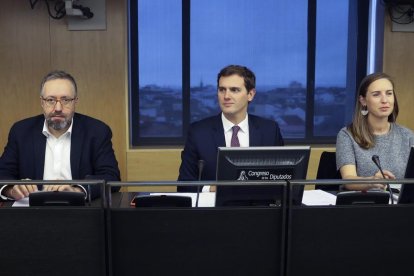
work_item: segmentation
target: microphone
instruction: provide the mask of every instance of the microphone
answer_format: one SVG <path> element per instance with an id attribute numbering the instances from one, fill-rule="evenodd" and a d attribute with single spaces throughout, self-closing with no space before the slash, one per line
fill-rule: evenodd
<path id="1" fill-rule="evenodd" d="M 201 181 L 203 169 L 204 169 L 205 161 L 203 160 L 198 160 L 198 181 Z M 197 188 L 197 193 L 195 207 L 198 207 L 199 197 L 200 191 L 200 187 L 202 186 L 198 185 Z"/>
<path id="2" fill-rule="evenodd" d="M 380 163 L 379 156 L 377 155 L 373 155 L 372 157 L 372 161 L 373 161 L 380 171 L 384 179 L 385 179 L 385 177 Z"/>
<path id="3" fill-rule="evenodd" d="M 377 155 L 373 155 L 372 158 L 372 160 L 378 168 L 380 170 L 381 174 L 385 180 L 385 176 L 382 169 L 380 162 L 379 156 Z M 388 190 L 390 194 L 391 200 L 391 204 L 394 204 L 393 192 L 392 191 L 389 184 L 387 183 L 386 185 Z"/>

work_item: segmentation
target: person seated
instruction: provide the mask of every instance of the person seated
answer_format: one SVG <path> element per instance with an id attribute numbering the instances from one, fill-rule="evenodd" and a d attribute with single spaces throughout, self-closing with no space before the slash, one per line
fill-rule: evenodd
<path id="1" fill-rule="evenodd" d="M 404 178 L 405 171 L 407 164 L 411 145 L 414 138 L 414 134 L 411 130 L 396 123 L 396 120 L 399 112 L 396 92 L 394 89 L 394 83 L 390 76 L 384 73 L 380 72 L 366 76 L 362 81 L 359 87 L 357 100 L 352 123 L 346 127 L 342 128 L 337 135 L 336 148 L 336 163 L 343 179 L 383 179 L 383 176 L 378 168 L 372 160 L 373 155 L 378 155 L 386 179 Z M 384 184 L 347 184 L 343 187 L 348 190 L 386 189 Z"/>
<path id="2" fill-rule="evenodd" d="M 87 186 L 59 184 L 59 180 L 70 180 L 93 179 L 116 181 L 120 181 L 120 173 L 111 142 L 112 132 L 106 124 L 96 119 L 75 112 L 75 108 L 78 102 L 77 86 L 74 78 L 69 74 L 63 71 L 53 71 L 46 75 L 41 83 L 40 96 L 40 103 L 44 114 L 22 120 L 14 124 L 9 132 L 8 141 L 0 160 L 0 180 L 56 180 L 56 185 L 33 185 L 5 185 L 0 188 L 0 195 L 3 200 L 18 200 L 28 196 L 40 188 L 44 191 L 67 191 L 84 193 L 86 197 L 89 190 Z M 99 197 L 101 190 L 99 185 L 90 185 L 91 198 Z"/>
<path id="3" fill-rule="evenodd" d="M 218 147 L 223 147 L 238 146 L 242 147 L 257 146 L 283 146 L 284 142 L 278 124 L 274 121 L 247 113 L 248 106 L 253 100 L 256 94 L 256 82 L 254 73 L 245 66 L 235 65 L 229 65 L 220 71 L 217 78 L 217 95 L 220 108 L 222 112 L 220 114 L 192 123 L 189 129 L 186 142 L 181 157 L 182 161 L 179 170 L 178 181 L 197 181 L 199 176 L 198 160 L 204 160 L 204 169 L 201 176 L 201 180 L 216 180 L 216 171 Z M 177 191 L 184 192 L 196 192 L 198 187 L 189 187 L 179 186 Z"/>

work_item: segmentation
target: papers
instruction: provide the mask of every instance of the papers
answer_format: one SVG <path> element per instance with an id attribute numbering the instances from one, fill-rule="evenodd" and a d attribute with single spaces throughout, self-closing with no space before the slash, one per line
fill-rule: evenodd
<path id="1" fill-rule="evenodd" d="M 199 194 L 199 200 L 198 207 L 214 207 L 215 205 L 215 193 L 213 192 L 203 192 Z M 190 196 L 192 199 L 192 207 L 195 207 L 197 193 L 152 193 L 149 195 L 166 195 L 185 196 Z"/>
<path id="2" fill-rule="evenodd" d="M 336 196 L 321 190 L 305 190 L 303 196 L 302 203 L 309 206 L 331 205 L 335 205 L 336 200 Z M 215 192 L 201 192 L 199 198 L 199 207 L 215 207 Z M 151 195 L 169 195 L 186 196 L 190 196 L 192 199 L 192 206 L 195 207 L 196 197 L 197 193 L 151 193 Z"/>
<path id="3" fill-rule="evenodd" d="M 309 206 L 331 205 L 335 205 L 336 200 L 336 196 L 321 190 L 305 190 L 303 196 L 302 203 Z M 199 198 L 199 207 L 215 207 L 215 192 L 201 192 Z M 186 196 L 190 196 L 192 199 L 192 206 L 195 207 L 196 197 L 197 193 L 151 193 L 151 195 L 169 195 Z"/>
<path id="4" fill-rule="evenodd" d="M 305 205 L 312 206 L 319 205 L 317 206 L 324 205 L 335 205 L 336 201 L 336 196 L 327 192 L 320 190 L 305 190 L 303 195 L 302 202 Z"/>
<path id="5" fill-rule="evenodd" d="M 25 197 L 25 198 L 18 200 L 13 203 L 12 207 L 29 207 L 29 197 Z"/>

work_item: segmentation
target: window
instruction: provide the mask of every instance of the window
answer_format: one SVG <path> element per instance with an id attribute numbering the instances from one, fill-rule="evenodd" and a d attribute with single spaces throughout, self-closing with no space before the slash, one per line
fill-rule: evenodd
<path id="1" fill-rule="evenodd" d="M 278 122 L 287 143 L 334 143 L 338 130 L 349 123 L 352 117 L 357 83 L 365 75 L 368 3 L 359 3 L 369 1 L 345 0 L 261 0 L 130 0 L 130 127 L 132 146 L 145 145 L 174 145 L 183 143 L 190 123 L 220 112 L 216 98 L 216 78 L 220 69 L 230 64 L 239 64 L 247 66 L 255 72 L 257 94 L 249 109 L 249 113 L 273 119 Z"/>
<path id="2" fill-rule="evenodd" d="M 314 100 L 313 134 L 315 138 L 320 137 L 336 135 L 339 129 L 350 122 L 353 114 L 355 102 L 356 88 L 358 84 L 356 82 L 357 76 L 355 72 L 358 65 L 356 56 L 357 42 L 355 35 L 358 30 L 357 26 L 352 18 L 357 18 L 357 6 L 352 1 L 344 0 L 335 1 L 323 0 L 318 0 L 316 28 L 315 73 Z M 366 60 L 366 56 L 362 57 Z"/>

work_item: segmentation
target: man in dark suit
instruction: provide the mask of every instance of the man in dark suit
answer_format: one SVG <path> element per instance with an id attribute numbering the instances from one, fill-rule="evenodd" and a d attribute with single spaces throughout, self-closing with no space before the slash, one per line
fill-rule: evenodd
<path id="1" fill-rule="evenodd" d="M 278 124 L 274 121 L 255 116 L 247 113 L 248 105 L 254 98 L 256 93 L 255 86 L 255 76 L 253 72 L 244 66 L 235 65 L 231 65 L 222 69 L 218 75 L 217 79 L 218 93 L 218 100 L 222 113 L 191 124 L 184 149 L 181 156 L 182 162 L 180 167 L 178 181 L 193 181 L 198 180 L 199 171 L 198 166 L 198 160 L 204 160 L 204 168 L 201 177 L 202 180 L 216 180 L 217 151 L 219 147 L 232 146 L 233 141 L 237 139 L 236 146 L 246 147 L 253 146 L 282 146 L 284 143 Z M 179 186 L 177 191 L 184 192 L 195 192 L 198 188 L 186 186 Z M 233 130 L 236 125 L 237 131 Z"/>
<path id="2" fill-rule="evenodd" d="M 120 181 L 120 174 L 111 141 L 112 134 L 110 128 L 101 121 L 75 112 L 75 108 L 78 101 L 76 82 L 70 74 L 62 71 L 54 71 L 45 76 L 41 84 L 40 99 L 44 114 L 22 120 L 14 124 L 9 133 L 8 142 L 0 159 L 0 179 L 7 180 L 29 179 L 34 180 L 57 180 L 55 185 L 45 185 L 41 188 L 45 191 L 67 191 L 85 193 L 85 197 L 89 191 L 92 198 L 98 197 L 101 193 L 98 185 L 91 185 L 90 190 L 86 187 L 79 185 L 58 184 L 60 180 L 101 179 L 109 181 Z M 7 185 L 0 187 L 0 194 L 2 199 L 21 199 L 38 190 L 38 185 Z"/>

